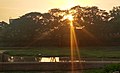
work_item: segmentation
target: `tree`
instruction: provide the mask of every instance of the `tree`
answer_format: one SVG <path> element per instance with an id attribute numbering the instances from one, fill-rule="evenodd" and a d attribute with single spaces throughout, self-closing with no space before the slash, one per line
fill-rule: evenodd
<path id="1" fill-rule="evenodd" d="M 56 8 L 54 9 L 49 10 L 48 13 L 31 12 L 24 15 L 16 19 L 12 19 L 9 25 L 1 30 L 0 33 L 0 40 L 3 41 L 10 42 L 10 44 L 13 43 L 12 47 L 13 46 L 17 44 L 19 47 L 20 44 L 25 46 L 29 44 L 32 45 L 38 45 L 38 46 L 42 44 L 45 45 L 55 45 L 60 46 L 64 45 L 68 45 L 70 40 L 70 21 L 67 19 L 65 19 L 65 16 L 70 15 L 72 15 L 74 18 L 73 24 L 75 28 L 78 27 L 84 27 L 84 29 L 79 31 L 80 30 L 75 29 L 76 34 L 79 41 L 84 41 L 82 42 L 87 43 L 95 40 L 93 38 L 91 41 L 91 35 L 95 37 L 95 39 L 99 40 L 100 39 L 108 39 L 115 38 L 115 40 L 117 35 L 117 39 L 119 39 L 120 33 L 120 12 L 120 7 L 114 7 L 109 13 L 104 10 L 100 9 L 99 8 L 95 6 L 89 7 L 82 7 L 78 5 L 79 6 L 72 7 L 71 9 L 67 10 L 61 10 Z M 15 42 L 22 42 L 18 44 Z M 47 43 L 49 42 L 50 44 Z M 61 44 L 62 43 L 64 44 Z"/>

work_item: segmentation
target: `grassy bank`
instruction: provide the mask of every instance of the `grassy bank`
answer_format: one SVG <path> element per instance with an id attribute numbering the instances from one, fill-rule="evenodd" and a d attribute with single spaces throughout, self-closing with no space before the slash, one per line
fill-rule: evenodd
<path id="1" fill-rule="evenodd" d="M 12 49 L 5 49 L 7 50 L 3 53 L 10 55 L 17 56 L 38 56 L 40 54 L 43 56 L 70 56 L 70 48 L 29 48 L 25 49 L 27 48 L 22 49 L 24 48 L 17 50 L 19 49 L 16 48 Z M 79 48 L 80 56 L 83 57 L 93 57 L 102 58 L 106 57 L 111 58 L 120 58 L 120 47 L 118 46 L 116 47 L 85 47 Z"/>

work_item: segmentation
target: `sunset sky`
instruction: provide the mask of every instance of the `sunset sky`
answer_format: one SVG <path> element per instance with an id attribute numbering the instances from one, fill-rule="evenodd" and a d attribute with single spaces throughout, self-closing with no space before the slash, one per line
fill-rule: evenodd
<path id="1" fill-rule="evenodd" d="M 23 15 L 24 14 L 31 12 L 39 12 L 44 13 L 53 8 L 68 9 L 74 6 L 79 5 L 84 7 L 85 6 L 97 6 L 101 9 L 107 10 L 108 11 L 112 9 L 114 5 L 115 6 L 120 6 L 120 0 L 0 0 L 0 21 L 4 21 L 8 22 L 9 20 L 9 18 L 13 18 L 13 19 Z"/>

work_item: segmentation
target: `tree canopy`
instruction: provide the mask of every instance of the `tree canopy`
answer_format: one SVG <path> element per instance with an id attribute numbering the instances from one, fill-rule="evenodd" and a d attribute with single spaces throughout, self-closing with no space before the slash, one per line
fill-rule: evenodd
<path id="1" fill-rule="evenodd" d="M 113 8 L 113 9 L 108 12 L 105 10 L 99 9 L 99 8 L 95 6 L 89 7 L 82 7 L 78 5 L 78 6 L 73 7 L 68 10 L 61 10 L 57 8 L 52 9 L 47 12 L 48 13 L 32 12 L 28 13 L 16 19 L 10 19 L 10 21 L 9 25 L 5 26 L 1 26 L 1 27 L 5 27 L 0 30 L 0 38 L 1 44 L 0 46 L 46 46 L 69 46 L 70 32 L 70 22 L 68 19 L 64 19 L 65 16 L 70 14 L 74 17 L 73 24 L 74 25 L 77 38 L 77 40 L 80 44 L 78 45 L 96 45 L 96 44 L 100 45 L 104 44 L 105 46 L 109 41 L 109 44 L 113 43 L 120 43 L 120 6 L 114 7 Z M 4 23 L 0 23 L 0 25 L 5 24 L 6 24 L 5 21 Z M 92 42 L 93 44 L 90 43 Z"/>

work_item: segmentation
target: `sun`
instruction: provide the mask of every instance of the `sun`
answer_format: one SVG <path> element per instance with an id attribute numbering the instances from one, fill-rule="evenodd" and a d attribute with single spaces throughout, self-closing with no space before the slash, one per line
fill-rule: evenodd
<path id="1" fill-rule="evenodd" d="M 72 15 L 68 15 L 68 19 L 71 21 L 75 20 L 74 19 Z"/>
<path id="2" fill-rule="evenodd" d="M 63 19 L 67 19 L 71 21 L 75 20 L 74 19 L 74 15 L 73 17 L 70 13 L 69 15 L 65 15 L 63 18 Z"/>
<path id="3" fill-rule="evenodd" d="M 65 15 L 62 20 L 64 20 L 68 19 L 70 22 L 70 26 L 73 27 L 73 23 L 74 17 L 72 14 L 67 14 L 69 15 Z"/>

